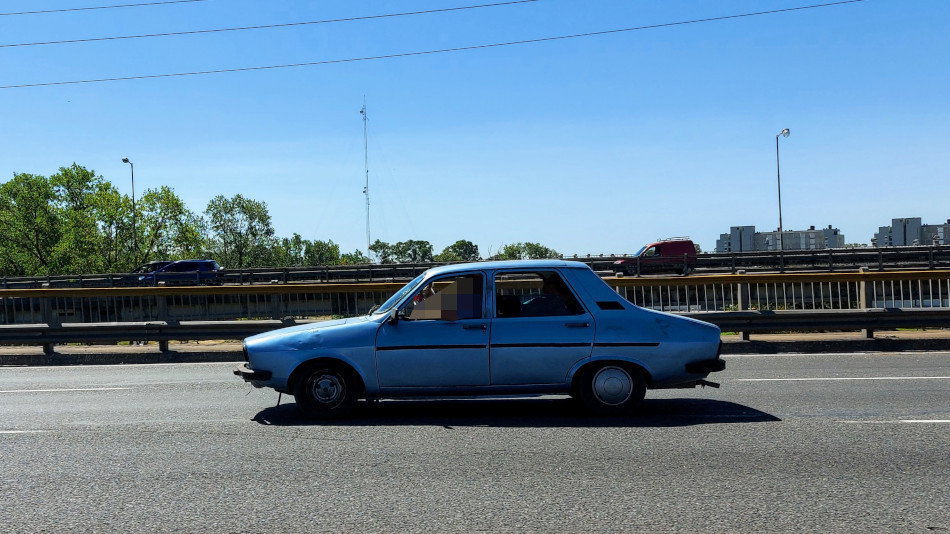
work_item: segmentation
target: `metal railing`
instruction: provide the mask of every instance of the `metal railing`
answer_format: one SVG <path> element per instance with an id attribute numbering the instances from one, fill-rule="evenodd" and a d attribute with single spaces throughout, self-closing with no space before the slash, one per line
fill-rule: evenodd
<path id="1" fill-rule="evenodd" d="M 640 306 L 663 311 L 690 312 L 750 310 L 853 310 L 876 308 L 922 309 L 927 308 L 950 308 L 950 271 L 929 271 L 832 273 L 763 274 L 716 275 L 666 278 L 609 278 L 604 280 L 628 300 Z"/>
<path id="2" fill-rule="evenodd" d="M 143 321 L 233 320 L 352 316 L 364 314 L 375 304 L 382 302 L 403 285 L 399 282 L 340 284 L 280 284 L 251 286 L 40 289 L 0 289 L 0 324 L 48 324 Z M 654 278 L 609 277 L 604 280 L 627 300 L 641 307 L 673 312 L 698 312 L 760 310 L 855 310 L 875 308 L 925 309 L 950 307 L 950 271 L 712 275 L 706 276 Z"/>
<path id="3" fill-rule="evenodd" d="M 279 284 L 250 286 L 32 289 L 0 289 L 0 343 L 44 344 L 110 339 L 207 339 L 213 335 L 225 339 L 237 339 L 262 325 L 276 327 L 293 321 L 365 315 L 373 305 L 383 302 L 404 284 L 396 282 L 339 284 Z M 604 280 L 627 300 L 646 308 L 684 314 L 722 324 L 743 333 L 792 329 L 795 325 L 804 330 L 862 329 L 868 332 L 900 323 L 901 327 L 930 326 L 950 326 L 950 270 L 932 271 L 788 274 L 751 274 L 656 278 L 609 277 Z M 196 328 L 198 321 L 213 325 Z M 885 312 L 904 310 L 903 316 Z M 97 338 L 97 324 L 105 334 Z M 908 312 L 937 311 L 923 315 Z M 265 319 L 272 322 L 252 324 Z"/>
<path id="4" fill-rule="evenodd" d="M 150 321 L 239 320 L 322 317 L 339 316 L 344 317 L 364 314 L 376 303 L 382 302 L 404 284 L 400 283 L 374 283 L 370 284 L 320 284 L 202 287 L 165 287 L 82 289 L 22 289 L 0 290 L 0 324 L 51 324 Z"/>
<path id="5" fill-rule="evenodd" d="M 724 273 L 734 274 L 740 271 L 753 272 L 815 271 L 826 272 L 857 271 L 862 267 L 872 270 L 937 270 L 950 268 L 950 245 L 900 247 L 738 252 L 732 253 L 708 253 L 697 255 L 693 273 Z M 417 264 L 373 264 L 270 268 L 226 269 L 217 273 L 213 281 L 207 277 L 208 273 L 174 273 L 168 284 L 195 285 L 212 282 L 217 285 L 257 285 L 309 283 L 376 282 L 409 280 L 429 268 L 444 263 L 421 263 Z M 31 277 L 0 277 L 0 289 L 141 287 L 160 284 L 163 280 L 157 276 L 151 279 L 139 280 L 140 275 L 129 273 L 109 273 Z M 597 271 L 610 271 L 615 260 L 632 258 L 626 255 L 575 256 L 563 259 L 585 263 Z"/>

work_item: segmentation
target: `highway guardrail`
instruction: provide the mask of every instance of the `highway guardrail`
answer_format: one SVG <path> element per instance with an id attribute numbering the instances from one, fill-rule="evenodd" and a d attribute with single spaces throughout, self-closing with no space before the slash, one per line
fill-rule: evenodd
<path id="1" fill-rule="evenodd" d="M 780 272 L 795 271 L 826 272 L 859 271 L 862 267 L 872 271 L 950 269 L 950 245 L 925 246 L 739 252 L 698 254 L 693 272 L 697 274 L 735 274 L 740 271 L 753 272 Z M 214 285 L 268 285 L 275 284 L 407 281 L 429 268 L 445 263 L 389 264 L 333 265 L 275 268 L 223 269 L 213 281 Z M 142 281 L 130 273 L 108 273 L 30 277 L 0 277 L 0 288 L 5 289 L 139 287 L 146 285 L 161 285 L 160 279 Z M 627 255 L 576 255 L 563 259 L 585 263 L 598 272 L 609 273 L 615 260 L 631 258 Z M 203 276 L 208 273 L 195 273 L 194 285 L 211 282 Z M 184 277 L 175 279 L 172 283 L 189 284 Z M 175 273 L 180 277 L 188 273 Z"/>
<path id="2" fill-rule="evenodd" d="M 164 342 L 174 339 L 235 339 L 294 322 L 366 314 L 373 305 L 383 302 L 404 284 L 398 281 L 367 283 L 340 283 L 114 288 L 0 289 L 0 343 L 50 346 L 59 343 L 107 343 L 130 339 Z M 861 330 L 870 335 L 875 329 L 950 326 L 950 270 L 931 271 L 714 275 L 683 277 L 649 278 L 611 277 L 604 280 L 624 298 L 642 307 L 699 317 L 731 331 L 741 332 L 745 340 L 751 332 L 827 330 Z"/>
<path id="3" fill-rule="evenodd" d="M 176 322 L 156 321 L 113 323 L 85 323 L 10 325 L 0 325 L 0 344 L 13 345 L 42 345 L 46 354 L 53 354 L 55 345 L 76 343 L 95 344 L 116 344 L 130 340 L 158 342 L 161 352 L 169 351 L 168 342 L 174 340 L 190 341 L 205 340 L 240 340 L 249 336 L 288 326 L 310 322 L 287 318 L 282 320 L 230 321 L 192 321 Z M 910 310 L 871 309 L 861 310 L 771 311 L 711 312 L 682 314 L 717 325 L 725 332 L 761 333 L 862 330 L 870 339 L 875 329 L 942 327 L 950 326 L 950 309 Z"/>

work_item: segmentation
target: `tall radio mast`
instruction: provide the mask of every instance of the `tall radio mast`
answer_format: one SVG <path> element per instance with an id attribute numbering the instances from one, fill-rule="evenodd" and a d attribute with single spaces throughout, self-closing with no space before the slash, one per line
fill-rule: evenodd
<path id="1" fill-rule="evenodd" d="M 370 230 L 370 209 L 369 186 L 368 151 L 367 122 L 367 116 L 365 98 L 364 96 L 364 104 L 360 111 L 362 117 L 364 129 L 364 156 L 365 178 L 365 184 L 363 189 L 366 205 L 366 229 L 367 257 L 370 258 L 370 247 L 371 243 Z"/>

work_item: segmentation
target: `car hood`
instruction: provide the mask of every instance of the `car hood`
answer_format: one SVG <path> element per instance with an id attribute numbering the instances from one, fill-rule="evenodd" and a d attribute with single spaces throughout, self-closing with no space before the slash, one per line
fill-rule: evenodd
<path id="1" fill-rule="evenodd" d="M 273 341 L 282 338 L 308 332 L 320 331 L 335 328 L 344 328 L 359 324 L 363 324 L 372 320 L 372 316 L 362 316 L 358 317 L 321 321 L 313 323 L 307 323 L 279 329 L 259 334 L 246 338 L 245 342 L 251 344 L 257 344 L 262 342 Z"/>

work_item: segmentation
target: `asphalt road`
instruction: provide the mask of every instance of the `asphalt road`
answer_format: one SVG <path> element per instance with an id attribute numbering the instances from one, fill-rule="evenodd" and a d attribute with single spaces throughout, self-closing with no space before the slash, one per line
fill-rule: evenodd
<path id="1" fill-rule="evenodd" d="M 514 400 L 394 401 L 360 405 L 354 420 L 321 426 L 300 419 L 289 397 L 278 407 L 276 392 L 252 389 L 230 374 L 234 364 L 199 364 L 0 368 L 0 531 L 107 532 L 171 531 L 248 532 L 273 531 L 625 531 L 780 532 L 791 531 L 950 532 L 950 353 L 728 356 L 728 370 L 715 376 L 722 389 L 648 391 L 644 414 L 630 419 L 590 419 L 568 398 L 548 397 Z"/>

